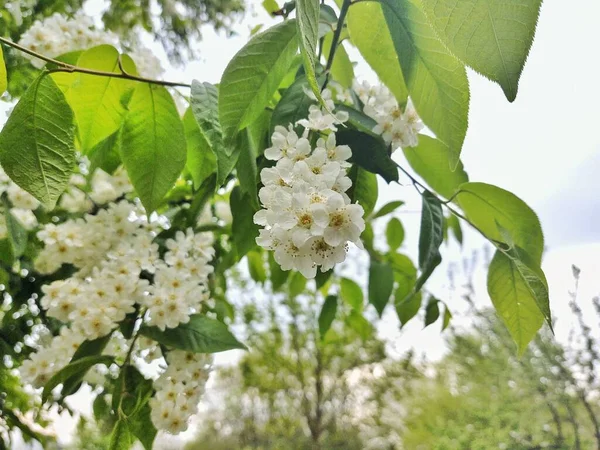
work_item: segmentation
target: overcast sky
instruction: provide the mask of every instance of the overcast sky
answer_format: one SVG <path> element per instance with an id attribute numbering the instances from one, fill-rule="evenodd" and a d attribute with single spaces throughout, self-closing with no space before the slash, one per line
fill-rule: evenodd
<path id="1" fill-rule="evenodd" d="M 516 102 L 508 103 L 499 86 L 470 71 L 471 101 L 468 132 L 462 153 L 462 159 L 472 181 L 483 181 L 508 189 L 530 204 L 540 214 L 548 248 L 543 263 L 549 280 L 553 312 L 560 320 L 556 331 L 560 339 L 566 336 L 569 323 L 559 318 L 568 315 L 567 292 L 572 286 L 571 263 L 578 264 L 582 269 L 580 292 L 585 308 L 591 309 L 589 299 L 600 292 L 600 199 L 598 195 L 600 166 L 600 138 L 598 132 L 600 120 L 600 60 L 598 56 L 600 4 L 599 0 L 547 0 L 542 7 L 536 38 L 522 77 Z M 204 39 L 198 46 L 201 57 L 184 68 L 168 68 L 165 79 L 188 82 L 193 79 L 217 83 L 228 61 L 246 42 L 251 28 L 260 23 L 267 25 L 275 23 L 262 9 L 259 0 L 249 1 L 250 11 L 242 22 L 236 26 L 237 36 L 227 39 L 209 29 L 204 30 Z M 397 320 L 390 310 L 380 327 L 381 335 L 394 340 L 401 351 L 412 346 L 434 358 L 440 356 L 444 349 L 438 326 L 423 330 L 420 323 L 412 323 L 401 335 L 397 328 Z M 380 185 L 380 195 L 382 203 L 392 199 L 408 199 L 407 212 L 400 215 L 407 229 L 406 253 L 416 255 L 419 200 L 411 189 L 396 185 Z M 454 245 L 444 249 L 444 260 L 457 262 L 470 255 L 473 249 L 480 249 L 483 241 L 473 233 L 468 233 L 465 250 Z M 432 281 L 435 290 L 447 292 L 447 265 L 440 268 Z M 485 296 L 485 273 L 481 270 L 476 273 L 476 285 L 483 304 L 490 303 Z M 93 0 L 87 7 L 88 12 L 95 14 L 102 9 L 103 0 Z M 372 75 L 366 67 L 358 65 L 357 74 L 372 80 Z M 158 46 L 152 46 L 166 63 L 166 58 Z M 223 355 L 223 360 L 230 360 L 234 355 Z M 453 299 L 445 299 L 453 306 Z"/>

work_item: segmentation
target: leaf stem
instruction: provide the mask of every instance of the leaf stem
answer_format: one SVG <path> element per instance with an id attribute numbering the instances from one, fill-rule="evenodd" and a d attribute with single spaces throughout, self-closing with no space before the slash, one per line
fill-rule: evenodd
<path id="1" fill-rule="evenodd" d="M 50 73 L 57 72 L 78 73 L 82 73 L 90 75 L 124 79 L 151 84 L 173 87 L 184 87 L 191 88 L 190 84 L 185 83 L 157 80 L 138 76 L 127 73 L 122 68 L 121 64 L 118 64 L 122 72 L 108 72 L 81 67 L 66 63 L 43 55 L 3 37 L 0 37 L 0 42 L 8 46 L 47 62 L 57 65 L 57 68 L 48 70 Z"/>
<path id="2" fill-rule="evenodd" d="M 327 61 L 325 70 L 326 76 L 322 89 L 322 91 L 326 87 L 329 80 L 331 67 L 332 67 L 335 55 L 336 50 L 340 42 L 340 37 L 348 10 L 351 4 L 351 0 L 344 0 L 342 5 L 341 5 L 339 18 L 333 36 L 330 50 Z"/>

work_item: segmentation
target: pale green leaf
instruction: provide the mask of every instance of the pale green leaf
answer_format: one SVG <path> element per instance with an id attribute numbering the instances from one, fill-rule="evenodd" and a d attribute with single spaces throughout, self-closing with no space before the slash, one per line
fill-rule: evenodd
<path id="1" fill-rule="evenodd" d="M 192 178 L 195 188 L 198 189 L 202 184 L 211 174 L 217 170 L 217 164 L 216 157 L 211 147 L 193 114 L 191 108 L 188 108 L 183 117 L 183 121 L 185 133 L 187 149 L 187 154 L 186 167 Z"/>
<path id="2" fill-rule="evenodd" d="M 375 2 L 363 2 L 352 5 L 349 9 L 347 21 L 352 42 L 358 49 L 363 57 L 378 75 L 380 79 L 393 93 L 400 104 L 406 104 L 408 92 L 393 41 L 380 5 Z"/>
<path id="3" fill-rule="evenodd" d="M 164 197 L 174 184 L 186 164 L 186 145 L 184 129 L 175 104 L 165 87 L 140 83 L 134 89 L 122 130 L 120 146 L 121 157 L 132 183 L 148 214 L 156 210 Z"/>
<path id="4" fill-rule="evenodd" d="M 408 256 L 398 253 L 393 253 L 388 255 L 388 259 L 392 267 L 397 287 L 394 293 L 394 305 L 399 319 L 402 326 L 406 325 L 418 312 L 420 308 L 422 299 L 421 292 L 414 292 L 415 285 L 417 278 L 417 270 L 412 261 Z"/>
<path id="5" fill-rule="evenodd" d="M 372 219 L 374 219 L 379 218 L 388 214 L 394 211 L 398 208 L 404 204 L 404 201 L 398 201 L 400 200 L 396 201 L 393 201 L 389 202 L 382 207 L 374 214 L 373 213 Z"/>
<path id="6" fill-rule="evenodd" d="M 446 304 L 443 318 L 442 331 L 443 331 L 448 327 L 453 316 L 452 315 Z"/>
<path id="7" fill-rule="evenodd" d="M 396 251 L 402 244 L 404 240 L 405 233 L 404 228 L 401 221 L 393 216 L 389 221 L 386 227 L 386 239 L 391 251 Z"/>
<path id="8" fill-rule="evenodd" d="M 489 184 L 473 182 L 462 184 L 455 199 L 465 214 L 468 220 L 484 233 L 488 239 L 500 242 L 505 241 L 498 226 L 499 225 L 509 233 L 515 245 L 524 249 L 526 253 L 530 255 L 536 265 L 540 266 L 544 245 L 544 239 L 539 219 L 533 210 L 523 201 L 513 194 L 503 189 Z"/>
<path id="9" fill-rule="evenodd" d="M 133 89 L 134 83 L 130 80 L 79 73 L 70 74 L 71 84 L 66 91 L 66 97 L 74 113 L 82 152 L 86 153 L 96 145 L 118 130 L 122 123 L 126 110 L 122 103 L 122 99 L 130 89 Z M 81 67 L 107 72 L 120 73 L 119 62 L 120 55 L 116 49 L 109 45 L 102 45 L 90 49 L 82 53 L 76 64 Z M 122 63 L 127 72 L 135 72 L 135 67 L 128 57 L 122 57 Z M 66 74 L 55 74 L 63 77 Z"/>
<path id="10" fill-rule="evenodd" d="M 344 47 L 343 42 L 339 42 L 338 46 L 336 50 L 330 71 L 331 71 L 332 78 L 345 88 L 351 89 L 354 78 L 354 67 Z M 323 44 L 323 54 L 328 56 L 331 49 L 331 45 L 333 37 L 333 33 L 331 32 L 324 37 Z"/>
<path id="11" fill-rule="evenodd" d="M 535 296 L 528 283 L 518 269 L 514 261 L 501 252 L 497 251 L 489 266 L 487 284 L 490 297 L 499 315 L 505 324 L 517 346 L 519 354 L 523 354 L 529 342 L 533 339 L 543 323 L 544 317 L 538 306 Z M 539 294 L 547 296 L 547 291 L 542 288 Z M 536 289 L 540 289 L 539 283 Z"/>
<path id="12" fill-rule="evenodd" d="M 246 347 L 236 339 L 225 324 L 215 319 L 210 318 L 206 316 L 197 314 L 192 316 L 188 323 L 182 323 L 175 328 L 168 328 L 163 331 L 156 327 L 152 326 L 143 326 L 140 330 L 141 334 L 162 344 L 177 349 L 195 353 L 214 353 L 234 349 L 245 349 Z"/>
<path id="13" fill-rule="evenodd" d="M 410 96 L 423 122 L 436 134 L 437 138 L 449 146 L 451 167 L 455 167 L 458 162 L 468 123 L 469 87 L 465 68 L 444 46 L 439 40 L 421 8 L 410 0 L 382 0 L 381 5 L 395 47 Z"/>
<path id="14" fill-rule="evenodd" d="M 372 335 L 373 331 L 373 327 L 369 321 L 363 317 L 362 313 L 356 310 L 352 310 L 348 316 L 346 316 L 345 321 L 348 326 L 359 334 L 360 337 L 364 340 L 368 339 Z"/>
<path id="15" fill-rule="evenodd" d="M 448 163 L 450 152 L 448 146 L 438 140 L 425 135 L 420 135 L 418 146 L 413 148 L 409 147 L 403 148 L 404 155 L 412 168 L 432 189 L 449 199 L 456 191 L 459 185 L 469 181 L 467 173 L 464 170 L 462 162 L 459 160 L 455 170 L 450 170 Z"/>
<path id="16" fill-rule="evenodd" d="M 355 282 L 347 278 L 342 278 L 340 285 L 340 295 L 343 301 L 345 302 L 355 310 L 360 311 L 363 309 L 364 296 L 362 288 Z"/>
<path id="17" fill-rule="evenodd" d="M 232 59 L 224 72 L 219 89 L 219 113 L 220 121 L 226 141 L 231 141 L 239 130 L 247 126 L 260 115 L 269 102 L 288 71 L 297 51 L 296 25 L 295 20 L 288 20 L 254 36 Z"/>
<path id="18" fill-rule="evenodd" d="M 63 94 L 50 76 L 42 75 L 30 86 L 12 112 L 0 134 L 0 163 L 7 174 L 15 183 L 41 201 L 48 209 L 52 209 L 68 183 L 76 161 L 74 144 L 75 132 L 72 112 Z"/>
<path id="19" fill-rule="evenodd" d="M 533 40 L 542 0 L 474 0 L 462 2 L 454 0 L 423 0 L 425 10 L 438 34 L 450 50 L 472 68 L 500 85 L 509 101 L 513 101 L 517 94 L 519 80 Z"/>
<path id="20" fill-rule="evenodd" d="M 2 46 L 0 44 L 0 95 L 2 95 L 7 89 L 8 85 L 7 78 L 7 74 L 6 67 L 4 59 Z"/>
<path id="21" fill-rule="evenodd" d="M 358 166 L 349 173 L 353 183 L 351 192 L 349 194 L 353 202 L 358 204 L 363 207 L 365 217 L 369 215 L 373 210 L 377 201 L 378 195 L 378 187 L 376 175 Z"/>

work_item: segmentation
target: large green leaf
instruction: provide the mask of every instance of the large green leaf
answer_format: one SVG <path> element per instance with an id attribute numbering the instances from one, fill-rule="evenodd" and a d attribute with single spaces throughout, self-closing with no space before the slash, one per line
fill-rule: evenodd
<path id="1" fill-rule="evenodd" d="M 444 46 L 439 40 L 421 8 L 410 0 L 382 0 L 381 4 L 388 28 L 391 34 L 408 90 L 418 112 L 424 122 L 450 150 L 450 163 L 453 168 L 458 162 L 460 153 L 467 129 L 469 100 L 469 87 L 465 68 Z"/>
<path id="2" fill-rule="evenodd" d="M 349 145 L 352 151 L 352 161 L 368 171 L 381 175 L 387 182 L 398 181 L 398 170 L 388 153 L 388 148 L 383 140 L 379 137 L 369 133 L 351 129 L 340 129 L 336 134 L 336 141 L 338 145 Z"/>
<path id="3" fill-rule="evenodd" d="M 248 194 L 243 194 L 237 185 L 230 194 L 230 204 L 233 218 L 232 223 L 232 229 L 233 241 L 238 253 L 238 258 L 242 257 L 249 251 L 256 246 L 256 238 L 259 234 L 258 226 L 254 222 L 253 217 L 256 211 Z"/>
<path id="4" fill-rule="evenodd" d="M 7 89 L 8 85 L 7 78 L 7 74 L 6 67 L 3 54 L 2 46 L 0 44 L 0 95 L 2 95 Z"/>
<path id="5" fill-rule="evenodd" d="M 209 143 L 195 118 L 191 108 L 188 108 L 184 114 L 183 119 L 187 148 L 187 152 L 186 167 L 192 177 L 195 189 L 197 189 L 201 186 L 203 181 L 209 177 L 217 168 L 217 164 L 216 157 Z"/>
<path id="6" fill-rule="evenodd" d="M 336 315 L 337 309 L 337 303 L 338 299 L 335 295 L 331 295 L 326 297 L 320 313 L 318 318 L 319 332 L 321 338 L 323 338 L 331 326 Z"/>
<path id="7" fill-rule="evenodd" d="M 103 364 L 109 366 L 114 360 L 114 356 L 102 355 L 97 355 L 93 356 L 87 356 L 71 362 L 51 377 L 49 381 L 45 384 L 42 395 L 42 401 L 45 402 L 54 388 L 60 384 L 65 383 L 69 378 L 77 376 L 82 376 L 92 367 L 97 364 Z"/>
<path id="8" fill-rule="evenodd" d="M 129 90 L 133 89 L 134 83 L 130 80 L 108 77 L 104 77 L 81 73 L 71 74 L 71 84 L 66 92 L 67 99 L 75 115 L 81 149 L 84 154 L 119 129 L 126 111 L 122 99 Z M 102 45 L 90 49 L 82 53 L 77 62 L 78 66 L 100 71 L 120 73 L 119 60 L 121 58 L 121 63 L 128 72 L 135 72 L 135 67 L 130 58 L 120 56 L 118 51 L 110 45 Z M 65 74 L 56 74 L 62 76 Z"/>
<path id="9" fill-rule="evenodd" d="M 148 214 L 157 209 L 165 195 L 175 183 L 186 163 L 186 143 L 183 125 L 172 97 L 164 87 L 140 83 L 134 89 L 122 130 L 120 146 L 121 157 L 131 180 Z"/>
<path id="10" fill-rule="evenodd" d="M 320 13 L 319 0 L 296 0 L 296 17 L 297 31 L 299 39 L 299 45 L 308 82 L 316 98 L 324 105 L 324 101 L 321 96 L 321 89 L 316 76 L 317 52 L 317 48 L 319 37 L 319 25 Z"/>
<path id="11" fill-rule="evenodd" d="M 239 133 L 238 138 L 240 152 L 236 167 L 236 173 L 240 183 L 240 189 L 242 193 L 247 195 L 254 209 L 259 210 L 258 189 L 258 169 L 256 159 L 258 150 L 250 139 L 249 128 Z"/>
<path id="12" fill-rule="evenodd" d="M 348 14 L 348 27 L 352 42 L 358 49 L 363 57 L 378 75 L 381 80 L 392 92 L 400 104 L 406 104 L 408 92 L 390 32 L 380 4 L 375 2 L 363 2 L 351 5 Z"/>
<path id="13" fill-rule="evenodd" d="M 48 209 L 52 209 L 68 183 L 76 161 L 74 144 L 75 132 L 72 112 L 63 94 L 49 75 L 41 75 L 28 89 L 15 107 L 0 134 L 0 163 L 5 171 L 12 180 L 43 203 Z"/>
<path id="14" fill-rule="evenodd" d="M 500 228 L 506 230 L 515 245 L 523 249 L 532 259 L 539 268 L 544 247 L 544 238 L 538 217 L 528 205 L 515 195 L 503 189 L 489 184 L 472 182 L 461 185 L 455 199 L 465 214 L 468 220 L 472 223 L 490 239 L 508 244 L 503 236 Z"/>
<path id="15" fill-rule="evenodd" d="M 451 170 L 448 164 L 450 153 L 448 146 L 438 140 L 425 135 L 419 135 L 419 145 L 413 148 L 409 147 L 403 148 L 404 155 L 412 168 L 427 184 L 437 192 L 447 198 L 450 198 L 456 191 L 458 186 L 468 181 L 468 175 L 464 170 L 462 162 L 459 161 L 455 169 Z"/>
<path id="16" fill-rule="evenodd" d="M 533 271 L 524 273 L 519 268 L 516 262 L 500 251 L 497 251 L 489 266 L 487 284 L 490 297 L 499 315 L 505 324 L 517 346 L 519 354 L 523 354 L 528 344 L 534 337 L 542 325 L 545 317 L 539 309 L 537 297 L 548 299 L 548 292 L 545 279 L 537 276 L 537 280 L 533 284 L 531 276 Z"/>
<path id="17" fill-rule="evenodd" d="M 519 79 L 532 43 L 542 0 L 471 0 L 467 1 L 445 0 L 423 0 L 425 10 L 438 34 L 450 50 L 472 68 L 494 81 L 500 84 L 508 100 L 513 101 L 516 97 Z"/>
<path id="18" fill-rule="evenodd" d="M 234 349 L 243 349 L 247 348 L 233 336 L 225 324 L 215 319 L 202 315 L 192 315 L 188 323 L 183 323 L 175 328 L 162 330 L 152 326 L 143 326 L 140 330 L 141 334 L 169 347 L 196 353 L 214 353 Z"/>
<path id="19" fill-rule="evenodd" d="M 288 70 L 297 51 L 296 25 L 295 20 L 288 20 L 254 36 L 232 59 L 225 70 L 220 84 L 219 101 L 219 113 L 220 121 L 226 141 L 231 142 L 236 133 L 256 119 L 268 104 Z"/>
<path id="20" fill-rule="evenodd" d="M 394 275 L 393 270 L 390 264 L 373 260 L 371 260 L 369 271 L 369 281 L 368 288 L 369 302 L 374 305 L 380 317 L 382 316 L 384 310 L 388 303 L 393 290 L 394 282 Z"/>

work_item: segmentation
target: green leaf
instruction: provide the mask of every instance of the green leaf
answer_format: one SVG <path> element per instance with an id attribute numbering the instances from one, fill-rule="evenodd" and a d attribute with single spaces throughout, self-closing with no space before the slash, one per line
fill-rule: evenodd
<path id="1" fill-rule="evenodd" d="M 452 214 L 447 218 L 446 222 L 448 223 L 449 230 L 450 229 L 458 243 L 462 245 L 463 241 L 463 235 L 461 225 L 459 220 L 458 217 L 453 214 Z"/>
<path id="2" fill-rule="evenodd" d="M 425 327 L 426 327 L 433 323 L 437 321 L 440 315 L 439 306 L 439 300 L 431 296 L 426 306 L 425 315 Z"/>
<path id="3" fill-rule="evenodd" d="M 8 87 L 7 74 L 6 67 L 3 54 L 2 46 L 0 44 L 0 95 L 1 95 L 6 91 Z"/>
<path id="4" fill-rule="evenodd" d="M 126 110 L 122 103 L 122 99 L 129 90 L 133 89 L 134 82 L 130 80 L 79 73 L 70 75 L 71 83 L 66 92 L 67 99 L 75 115 L 82 152 L 86 153 L 96 145 L 117 131 L 121 126 Z M 92 48 L 82 53 L 77 62 L 77 66 L 107 72 L 120 73 L 119 62 L 120 56 L 118 51 L 110 45 L 102 45 Z M 126 71 L 135 73 L 135 66 L 129 57 L 121 57 L 122 63 Z"/>
<path id="5" fill-rule="evenodd" d="M 346 324 L 352 329 L 357 332 L 362 339 L 365 340 L 369 338 L 373 332 L 373 327 L 369 321 L 362 316 L 362 313 L 356 310 L 352 310 L 349 315 L 345 317 Z"/>
<path id="6" fill-rule="evenodd" d="M 297 51 L 296 20 L 288 20 L 255 36 L 235 55 L 226 68 L 221 81 L 219 97 L 219 113 L 220 121 L 226 141 L 231 141 L 239 130 L 247 126 L 260 115 L 271 99 L 288 70 Z"/>
<path id="7" fill-rule="evenodd" d="M 430 266 L 439 264 L 440 255 L 439 248 L 443 241 L 443 223 L 444 219 L 441 205 L 438 199 L 427 190 L 422 195 L 422 211 L 419 241 L 419 266 L 422 271 L 426 271 Z"/>
<path id="8" fill-rule="evenodd" d="M 275 291 L 279 291 L 284 284 L 287 280 L 290 273 L 289 271 L 283 271 L 279 265 L 275 260 L 272 252 L 268 252 L 268 261 L 269 265 L 270 277 L 274 292 Z"/>
<path id="9" fill-rule="evenodd" d="M 375 219 L 379 218 L 388 214 L 394 211 L 405 203 L 404 201 L 392 201 L 387 203 L 376 212 L 371 218 L 372 220 Z"/>
<path id="10" fill-rule="evenodd" d="M 443 331 L 448 327 L 453 316 L 446 304 L 443 318 L 442 332 Z"/>
<path id="11" fill-rule="evenodd" d="M 402 289 L 398 288 L 395 294 L 395 308 L 402 327 L 403 327 L 413 318 L 417 315 L 420 309 L 422 301 L 422 294 L 420 291 L 415 293 L 407 293 Z"/>
<path id="12" fill-rule="evenodd" d="M 183 117 L 183 122 L 187 147 L 187 154 L 186 167 L 191 176 L 196 190 L 200 187 L 204 180 L 217 170 L 217 160 L 212 148 L 206 138 L 192 112 L 192 108 L 188 108 Z"/>
<path id="13" fill-rule="evenodd" d="M 330 71 L 333 78 L 336 81 L 345 88 L 351 89 L 354 78 L 354 67 L 343 45 L 343 42 L 339 42 Z M 330 32 L 324 37 L 323 44 L 323 55 L 329 55 L 334 32 Z"/>
<path id="14" fill-rule="evenodd" d="M 392 37 L 389 30 L 380 4 L 375 2 L 364 2 L 351 5 L 348 14 L 348 28 L 352 42 L 358 49 L 365 60 L 377 74 L 380 79 L 391 91 L 402 106 L 407 102 L 408 93 Z"/>
<path id="15" fill-rule="evenodd" d="M 152 450 L 154 441 L 157 434 L 157 430 L 151 420 L 151 407 L 147 402 L 139 411 L 129 418 L 129 429 L 134 436 L 141 442 L 145 450 Z"/>
<path id="16" fill-rule="evenodd" d="M 247 253 L 248 265 L 249 270 L 251 278 L 255 281 L 259 283 L 263 283 L 266 281 L 267 277 L 262 253 L 258 250 L 253 250 Z"/>
<path id="17" fill-rule="evenodd" d="M 246 347 L 233 336 L 224 323 L 206 316 L 198 314 L 191 316 L 189 323 L 183 323 L 175 328 L 169 329 L 168 328 L 163 331 L 156 327 L 144 326 L 139 330 L 141 334 L 169 347 L 196 353 L 215 353 L 233 349 L 246 349 Z"/>
<path id="18" fill-rule="evenodd" d="M 6 224 L 6 229 L 12 254 L 14 258 L 18 258 L 23 255 L 27 246 L 28 236 L 27 230 L 22 225 L 14 216 L 8 207 L 8 203 L 5 201 L 5 212 L 4 212 Z"/>
<path id="19" fill-rule="evenodd" d="M 450 150 L 450 165 L 454 168 L 458 162 L 468 123 L 469 87 L 465 68 L 444 46 L 439 40 L 421 8 L 410 0 L 382 0 L 381 5 L 400 63 L 406 84 L 415 107 L 423 121 Z"/>
<path id="20" fill-rule="evenodd" d="M 333 273 L 333 269 L 323 272 L 318 270 L 314 279 L 315 281 L 316 289 L 322 291 L 324 295 L 328 293 L 327 292 L 329 287 L 329 282 Z"/>
<path id="21" fill-rule="evenodd" d="M 393 290 L 394 282 L 394 275 L 393 270 L 390 264 L 373 260 L 371 260 L 369 271 L 369 279 L 368 290 L 369 302 L 374 305 L 376 310 L 381 318 L 385 308 L 387 305 Z"/>
<path id="22" fill-rule="evenodd" d="M 315 96 L 321 105 L 325 107 L 325 103 L 321 95 L 321 89 L 316 77 L 317 52 L 317 48 L 319 36 L 319 21 L 320 17 L 319 0 L 296 0 L 296 15 L 297 33 L 299 37 L 299 46 L 302 57 L 307 80 Z"/>
<path id="23" fill-rule="evenodd" d="M 412 168 L 431 188 L 446 198 L 450 198 L 461 184 L 469 181 L 467 173 L 464 170 L 462 162 L 459 160 L 455 169 L 451 170 L 448 164 L 451 153 L 447 145 L 438 140 L 425 135 L 419 135 L 419 142 L 417 147 L 409 147 L 403 148 L 404 155 Z"/>
<path id="24" fill-rule="evenodd" d="M 121 165 L 121 161 L 119 149 L 119 132 L 115 132 L 89 150 L 87 157 L 90 161 L 90 173 L 94 173 L 95 169 L 99 168 L 108 173 L 111 174 Z"/>
<path id="25" fill-rule="evenodd" d="M 62 93 L 50 76 L 42 75 L 30 86 L 14 109 L 0 133 L 0 163 L 7 174 L 15 183 L 41 201 L 47 209 L 52 209 L 68 183 L 76 161 L 74 143 L 75 133 L 73 121 L 73 114 Z"/>
<path id="26" fill-rule="evenodd" d="M 373 128 L 377 125 L 376 121 L 362 112 L 351 106 L 344 104 L 336 104 L 336 111 L 344 111 L 348 113 L 349 118 L 345 125 L 368 134 L 379 136 L 373 132 Z"/>
<path id="27" fill-rule="evenodd" d="M 223 139 L 223 134 L 219 118 L 219 92 L 216 86 L 206 82 L 203 83 L 193 80 L 191 90 L 191 109 L 206 143 L 214 154 L 218 162 L 217 166 L 218 174 L 217 184 L 220 186 L 233 168 L 237 159 L 235 150 L 225 146 Z M 195 155 L 194 159 L 211 159 L 211 155 Z M 206 151 L 205 147 L 197 149 L 200 151 Z"/>
<path id="28" fill-rule="evenodd" d="M 130 449 L 134 442 L 134 440 L 130 431 L 127 419 L 119 419 L 116 423 L 111 433 L 109 445 L 108 450 L 130 450 Z"/>
<path id="29" fill-rule="evenodd" d="M 53 389 L 60 384 L 64 383 L 72 377 L 78 376 L 82 378 L 90 368 L 97 364 L 103 364 L 107 366 L 113 363 L 115 357 L 106 355 L 97 355 L 93 356 L 86 356 L 71 362 L 52 376 L 49 381 L 45 384 L 42 395 L 42 401 L 46 402 Z"/>
<path id="30" fill-rule="evenodd" d="M 433 26 L 450 51 L 475 70 L 501 86 L 508 100 L 512 102 L 517 94 L 519 80 L 533 40 L 542 0 L 479 0 L 467 2 L 457 2 L 453 0 L 423 0 L 425 10 Z"/>
<path id="31" fill-rule="evenodd" d="M 172 97 L 165 87 L 140 83 L 134 89 L 122 130 L 120 147 L 121 157 L 132 183 L 148 214 L 156 210 L 164 197 L 174 184 L 186 163 L 186 143 L 183 125 Z"/>
<path id="32" fill-rule="evenodd" d="M 361 312 L 363 308 L 364 296 L 362 288 L 355 282 L 347 278 L 342 278 L 340 285 L 340 295 L 343 301 L 347 303 L 353 309 Z"/>
<path id="33" fill-rule="evenodd" d="M 421 304 L 421 292 L 413 293 L 417 277 L 417 270 L 409 257 L 403 254 L 397 253 L 392 253 L 388 255 L 388 260 L 392 267 L 397 287 L 394 293 L 394 305 L 402 326 L 406 325 L 419 311 Z"/>
<path id="34" fill-rule="evenodd" d="M 262 3 L 263 8 L 270 14 L 272 14 L 280 9 L 279 5 L 277 4 L 276 0 L 263 0 Z"/>
<path id="35" fill-rule="evenodd" d="M 239 259 L 256 246 L 256 238 L 259 234 L 258 226 L 254 222 L 253 217 L 256 211 L 253 207 L 250 197 L 246 194 L 242 194 L 239 186 L 236 186 L 231 193 L 230 198 L 230 204 L 233 218 L 232 225 L 232 230 L 233 240 L 237 250 Z"/>
<path id="36" fill-rule="evenodd" d="M 388 183 L 392 181 L 398 181 L 398 171 L 396 166 L 390 157 L 388 152 L 388 148 L 380 137 L 375 135 L 351 129 L 340 129 L 336 134 L 336 141 L 337 145 L 349 145 L 352 151 L 352 157 L 351 161 L 370 172 L 381 175 Z"/>
<path id="37" fill-rule="evenodd" d="M 468 220 L 484 233 L 488 239 L 506 243 L 498 226 L 499 225 L 508 232 L 515 245 L 523 249 L 533 260 L 539 268 L 544 247 L 544 238 L 538 217 L 528 205 L 515 195 L 503 189 L 489 184 L 475 182 L 462 184 L 455 198 Z"/>
<path id="38" fill-rule="evenodd" d="M 358 166 L 354 166 L 350 173 L 350 177 L 352 180 L 352 185 L 351 190 L 349 193 L 353 203 L 358 203 L 364 210 L 364 216 L 367 217 L 373 210 L 377 201 L 378 195 L 378 187 L 376 175 Z"/>
<path id="39" fill-rule="evenodd" d="M 330 328 L 332 323 L 335 318 L 337 310 L 337 296 L 331 295 L 326 297 L 320 313 L 318 318 L 319 332 L 322 340 L 325 335 Z"/>
<path id="40" fill-rule="evenodd" d="M 284 92 L 280 100 L 275 107 L 271 119 L 271 132 L 278 125 L 283 126 L 287 128 L 289 124 L 294 124 L 299 120 L 307 117 L 310 105 L 315 102 L 305 92 L 305 88 L 308 87 L 308 82 L 305 76 L 299 76 Z"/>
<path id="41" fill-rule="evenodd" d="M 544 321 L 544 316 L 540 310 L 537 297 L 548 299 L 548 293 L 544 278 L 539 277 L 533 284 L 531 277 L 532 273 L 523 274 L 517 266 L 516 262 L 498 250 L 494 256 L 489 266 L 487 284 L 489 295 L 499 315 L 505 324 L 517 346 L 519 354 L 522 355 L 530 341 L 534 338 Z"/>
<path id="42" fill-rule="evenodd" d="M 145 378 L 132 364 L 128 364 L 120 370 L 119 376 L 115 382 L 112 398 L 112 408 L 115 412 L 120 408 L 122 413 L 129 417 L 135 415 L 148 401 L 154 392 L 152 381 Z"/>
<path id="43" fill-rule="evenodd" d="M 387 225 L 386 230 L 386 237 L 388 245 L 391 251 L 397 250 L 402 244 L 404 240 L 405 233 L 404 228 L 400 220 L 396 218 L 391 218 Z"/>
<path id="44" fill-rule="evenodd" d="M 240 189 L 243 194 L 247 195 L 255 211 L 259 209 L 258 188 L 258 169 L 256 160 L 257 156 L 257 150 L 250 138 L 249 133 L 249 129 L 246 129 L 238 135 L 238 139 L 240 150 L 239 158 L 236 167 L 236 171 L 240 185 Z"/>
<path id="45" fill-rule="evenodd" d="M 289 280 L 289 284 L 288 288 L 290 297 L 293 298 L 303 293 L 306 287 L 307 281 L 305 277 L 299 272 L 292 272 L 291 277 Z"/>

